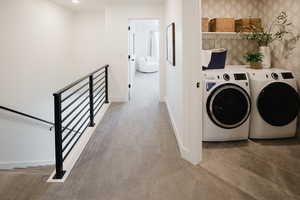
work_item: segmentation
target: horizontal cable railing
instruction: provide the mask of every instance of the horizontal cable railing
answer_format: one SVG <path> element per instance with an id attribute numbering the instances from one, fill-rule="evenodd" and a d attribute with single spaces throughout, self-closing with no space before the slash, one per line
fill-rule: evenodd
<path id="1" fill-rule="evenodd" d="M 54 179 L 62 179 L 65 173 L 63 164 L 70 154 L 78 142 L 81 137 L 89 127 L 94 127 L 95 125 L 94 119 L 101 109 L 103 105 L 109 103 L 108 96 L 108 71 L 109 65 L 106 65 L 89 74 L 60 90 L 54 93 L 55 129 L 55 143 L 56 165 L 56 173 Z"/>

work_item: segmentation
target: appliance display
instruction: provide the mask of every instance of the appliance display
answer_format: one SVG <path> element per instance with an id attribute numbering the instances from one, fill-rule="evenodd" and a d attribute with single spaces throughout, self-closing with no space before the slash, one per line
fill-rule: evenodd
<path id="1" fill-rule="evenodd" d="M 249 135 L 249 117 L 251 110 L 251 104 L 249 82 L 248 76 L 246 72 L 237 72 L 222 70 L 213 70 L 204 72 L 204 105 L 203 114 L 204 126 L 203 141 L 224 141 L 247 140 Z"/>
<path id="2" fill-rule="evenodd" d="M 297 118 L 300 106 L 299 103 L 300 101 L 297 89 L 297 83 L 292 72 L 278 70 L 272 69 L 274 70 L 257 70 L 255 71 L 249 70 L 250 86 L 251 90 L 252 102 L 254 103 L 251 115 L 250 135 L 249 137 L 253 139 L 273 139 L 294 137 L 296 133 L 297 122 Z"/>

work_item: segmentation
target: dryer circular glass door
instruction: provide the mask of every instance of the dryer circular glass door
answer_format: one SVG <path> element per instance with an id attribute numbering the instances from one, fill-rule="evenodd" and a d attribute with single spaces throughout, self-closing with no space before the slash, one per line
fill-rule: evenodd
<path id="1" fill-rule="evenodd" d="M 287 125 L 296 119 L 299 111 L 299 96 L 296 90 L 292 87 L 286 83 L 279 82 L 275 82 L 270 84 L 263 89 L 258 97 L 257 102 L 257 107 L 260 114 L 264 121 L 271 125 L 276 126 L 283 126 Z"/>
<path id="2" fill-rule="evenodd" d="M 218 126 L 222 128 L 229 129 L 237 128 L 246 122 L 249 117 L 251 109 L 251 102 L 249 94 L 245 90 L 239 86 L 234 84 L 225 84 L 220 86 L 213 90 L 209 97 L 207 101 L 207 112 L 211 120 Z"/>

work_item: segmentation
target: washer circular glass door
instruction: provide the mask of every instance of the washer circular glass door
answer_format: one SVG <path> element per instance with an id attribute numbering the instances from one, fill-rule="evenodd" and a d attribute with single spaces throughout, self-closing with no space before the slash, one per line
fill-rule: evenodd
<path id="1" fill-rule="evenodd" d="M 220 86 L 213 90 L 208 99 L 207 104 L 207 112 L 211 120 L 217 125 L 222 128 L 229 129 L 237 128 L 246 122 L 249 117 L 251 110 L 251 102 L 249 94 L 245 90 L 239 86 L 234 84 L 225 84 Z"/>
<path id="2" fill-rule="evenodd" d="M 275 82 L 268 85 L 263 89 L 258 97 L 257 102 L 257 107 L 260 114 L 264 121 L 273 126 L 283 126 L 287 125 L 296 119 L 299 111 L 299 100 L 300 102 L 299 96 L 297 92 L 293 87 L 286 83 L 280 82 Z"/>

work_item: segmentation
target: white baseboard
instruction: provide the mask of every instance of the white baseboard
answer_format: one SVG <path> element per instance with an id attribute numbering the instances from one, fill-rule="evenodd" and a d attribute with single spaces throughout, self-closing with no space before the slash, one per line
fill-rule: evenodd
<path id="1" fill-rule="evenodd" d="M 126 97 L 110 97 L 109 100 L 110 98 L 110 102 L 120 103 L 127 102 L 128 102 L 128 98 Z"/>
<path id="2" fill-rule="evenodd" d="M 168 112 L 170 119 L 175 135 L 177 142 L 182 158 L 186 159 L 187 161 L 190 156 L 190 153 L 188 149 L 186 148 L 185 147 L 183 143 L 182 138 L 181 138 L 177 127 L 171 110 L 169 106 L 169 104 L 167 99 L 165 99 L 165 101 Z"/>
<path id="3" fill-rule="evenodd" d="M 88 143 L 91 137 L 94 133 L 97 128 L 97 127 L 103 118 L 110 105 L 111 104 L 104 104 L 103 107 L 96 117 L 95 120 L 96 126 L 94 127 L 88 128 L 85 133 L 82 136 L 74 148 L 65 161 L 63 167 L 66 172 L 62 180 L 53 179 L 54 175 L 55 175 L 55 171 L 53 172 L 47 182 L 54 183 L 61 183 L 65 182 L 69 175 L 84 149 Z"/>
<path id="4" fill-rule="evenodd" d="M 0 165 L 0 169 L 6 169 L 23 168 L 36 167 L 43 166 L 54 165 L 55 162 L 53 160 L 51 161 L 32 161 L 16 162 L 1 162 Z"/>

